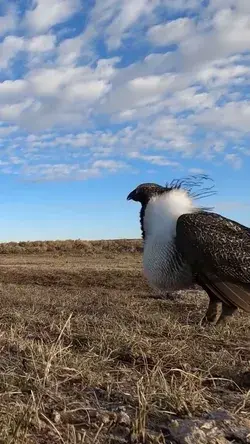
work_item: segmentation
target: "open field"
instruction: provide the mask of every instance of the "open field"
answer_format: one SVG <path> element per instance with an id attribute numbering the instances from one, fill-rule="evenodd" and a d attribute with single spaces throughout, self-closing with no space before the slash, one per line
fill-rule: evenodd
<path id="1" fill-rule="evenodd" d="M 248 421 L 250 409 L 250 316 L 238 312 L 226 327 L 201 327 L 199 323 L 208 302 L 202 291 L 183 292 L 166 300 L 147 286 L 141 271 L 141 245 L 139 241 L 123 241 L 91 243 L 66 241 L 60 243 L 10 244 L 1 246 L 0 281 L 1 300 L 0 321 L 0 444 L 28 444 L 63 443 L 67 444 L 170 443 L 168 427 L 169 421 L 176 418 L 197 417 L 220 408 L 232 413 L 240 420 Z M 232 438 L 231 442 L 245 443 Z"/>

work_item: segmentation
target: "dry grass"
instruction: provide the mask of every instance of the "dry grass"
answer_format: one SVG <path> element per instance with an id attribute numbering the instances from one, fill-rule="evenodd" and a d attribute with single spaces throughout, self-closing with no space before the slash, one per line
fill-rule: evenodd
<path id="1" fill-rule="evenodd" d="M 1 306 L 0 353 L 0 444 L 35 444 L 56 443 L 73 444 L 164 443 L 169 418 L 193 416 L 219 408 L 223 408 L 240 416 L 248 415 L 250 407 L 250 350 L 249 339 L 250 317 L 241 313 L 237 314 L 227 327 L 211 327 L 204 329 L 198 325 L 208 300 L 200 291 L 190 291 L 164 301 L 149 289 L 141 274 L 140 243 L 135 241 L 116 242 L 104 245 L 100 242 L 93 247 L 81 248 L 81 254 L 67 250 L 65 245 L 54 254 L 7 254 L 2 256 L 0 274 Z"/>

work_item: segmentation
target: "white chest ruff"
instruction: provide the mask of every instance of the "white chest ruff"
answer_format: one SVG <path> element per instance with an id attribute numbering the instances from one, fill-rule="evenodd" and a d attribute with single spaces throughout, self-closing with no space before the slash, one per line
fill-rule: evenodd
<path id="1" fill-rule="evenodd" d="M 169 291 L 174 291 L 189 286 L 192 282 L 192 275 L 190 267 L 179 257 L 175 246 L 176 226 L 178 218 L 183 214 L 196 211 L 192 201 L 184 190 L 173 190 L 160 196 L 153 197 L 149 202 L 146 208 L 144 216 L 144 226 L 145 236 L 143 262 L 144 269 L 144 273 L 150 284 L 155 287 Z"/>
<path id="2" fill-rule="evenodd" d="M 147 239 L 144 246 L 143 264 L 145 277 L 147 278 L 151 286 L 168 291 L 177 291 L 190 285 L 192 281 L 192 275 L 189 266 L 185 263 L 177 260 L 176 251 L 173 243 L 162 244 L 162 240 L 156 238 L 152 236 Z"/>

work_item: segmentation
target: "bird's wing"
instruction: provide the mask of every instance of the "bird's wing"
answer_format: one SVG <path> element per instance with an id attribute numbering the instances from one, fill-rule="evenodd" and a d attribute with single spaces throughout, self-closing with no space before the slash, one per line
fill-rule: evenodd
<path id="1" fill-rule="evenodd" d="M 250 229 L 238 223 L 217 214 L 203 211 L 198 213 L 184 214 L 178 218 L 176 230 L 176 245 L 186 261 L 190 264 L 197 281 L 205 290 L 207 289 L 220 299 L 226 303 L 232 304 L 246 311 L 250 312 Z"/>

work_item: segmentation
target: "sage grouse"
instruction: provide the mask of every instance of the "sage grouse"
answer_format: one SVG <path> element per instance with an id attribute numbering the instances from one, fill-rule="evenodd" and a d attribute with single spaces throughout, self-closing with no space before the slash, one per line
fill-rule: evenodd
<path id="1" fill-rule="evenodd" d="M 141 203 L 140 218 L 142 235 L 144 242 L 143 260 L 144 274 L 152 286 L 169 292 L 187 288 L 196 284 L 202 287 L 208 295 L 210 302 L 205 316 L 201 321 L 215 324 L 225 320 L 232 315 L 238 307 L 250 313 L 250 229 L 234 221 L 215 213 L 208 209 L 197 206 L 190 190 L 183 187 L 180 180 L 164 187 L 153 183 L 145 183 L 140 185 L 129 194 L 127 199 Z"/>

